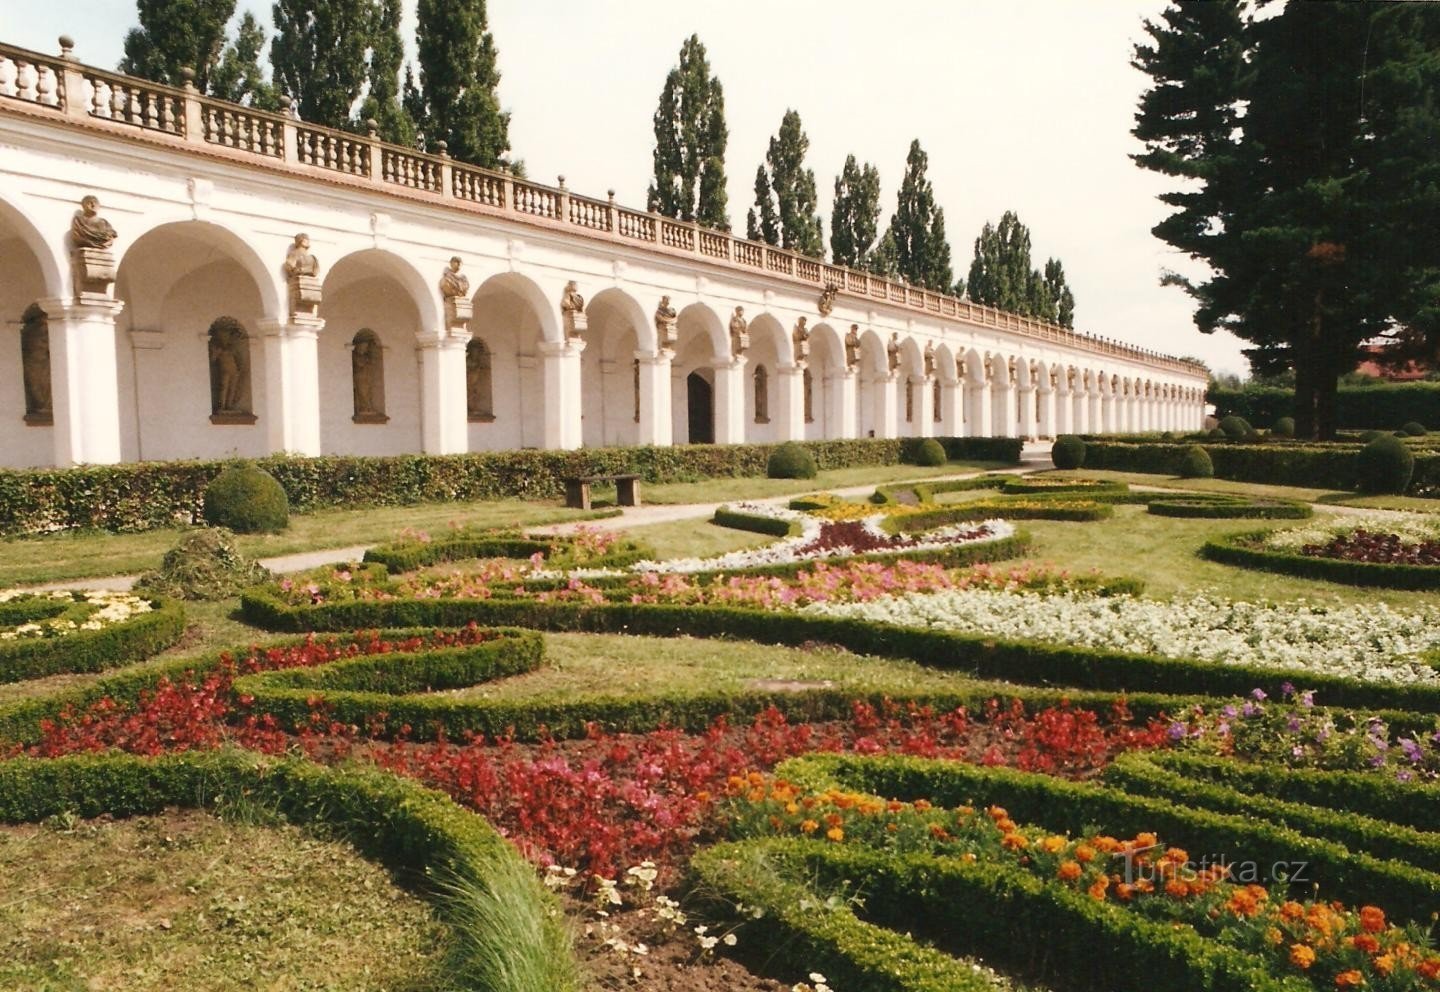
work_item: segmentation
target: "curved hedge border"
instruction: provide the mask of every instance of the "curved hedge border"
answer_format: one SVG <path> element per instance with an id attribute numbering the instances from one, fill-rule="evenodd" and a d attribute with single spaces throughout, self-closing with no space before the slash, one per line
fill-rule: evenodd
<path id="1" fill-rule="evenodd" d="M 149 657 L 175 644 L 185 632 L 185 613 L 179 602 L 145 596 L 152 604 L 153 610 L 93 631 L 79 630 L 61 637 L 24 639 L 0 642 L 0 683 L 15 682 L 61 674 L 97 672 Z"/>
<path id="2" fill-rule="evenodd" d="M 711 522 L 717 526 L 764 534 L 781 538 L 799 535 L 801 529 L 797 521 L 734 510 L 727 506 L 720 506 L 715 511 Z"/>
<path id="3" fill-rule="evenodd" d="M 1154 515 L 1182 518 L 1233 519 L 1306 519 L 1313 516 L 1314 510 L 1309 504 L 1297 501 L 1262 499 L 1249 499 L 1241 497 L 1226 499 L 1199 499 L 1187 496 L 1153 497 L 1148 504 L 1148 512 Z"/>
<path id="4" fill-rule="evenodd" d="M 899 533 L 916 533 L 955 523 L 1000 518 L 1020 520 L 1045 520 L 1087 522 L 1110 518 L 1115 513 L 1111 505 L 1086 499 L 1049 500 L 1024 497 L 1012 501 L 1003 497 L 995 499 L 984 499 L 927 510 L 898 514 L 884 521 L 884 528 Z"/>
<path id="5" fill-rule="evenodd" d="M 922 855 L 900 855 L 864 847 L 784 838 L 717 845 L 696 855 L 691 868 L 701 881 L 731 902 L 764 909 L 761 921 L 744 925 L 744 943 L 760 943 L 788 968 L 801 972 L 819 966 L 838 987 L 895 992 L 946 992 L 987 987 L 970 966 L 910 938 L 911 930 L 1024 972 L 1042 960 L 1047 977 L 1061 977 L 1081 987 L 1127 992 L 1305 992 L 1313 987 L 1301 979 L 1275 976 L 1246 953 L 1175 926 L 1040 879 L 1019 868 Z M 882 925 L 860 921 L 848 907 L 820 907 L 805 886 L 785 880 L 787 873 L 813 879 L 826 888 L 864 888 L 866 915 Z"/>
<path id="6" fill-rule="evenodd" d="M 423 893 L 451 926 L 459 922 L 441 888 L 449 878 L 484 886 L 488 877 L 507 862 L 523 865 L 519 853 L 482 818 L 456 805 L 448 797 L 396 776 L 362 768 L 330 769 L 303 759 L 271 760 L 246 752 L 220 751 L 149 758 L 112 754 L 37 760 L 21 758 L 0 762 L 0 823 L 25 823 L 68 811 L 87 818 L 105 815 L 121 817 L 156 813 L 170 807 L 211 807 L 239 797 L 273 807 L 292 823 L 321 826 L 339 833 L 363 854 L 385 865 Z M 556 962 L 557 976 L 574 957 L 553 899 L 530 872 L 531 883 L 521 896 L 530 903 L 528 916 L 547 921 L 542 930 L 528 935 L 538 945 L 523 956 Z M 470 933 L 470 940 L 484 942 L 486 934 Z"/>
<path id="7" fill-rule="evenodd" d="M 1007 495 L 1046 495 L 1062 493 L 1071 494 L 1104 493 L 1129 493 L 1129 485 L 1122 481 L 1091 479 L 1076 479 L 1052 480 L 1046 477 L 1029 478 L 1012 476 L 1001 485 L 1001 491 Z"/>
<path id="8" fill-rule="evenodd" d="M 1255 546 L 1254 542 L 1269 532 L 1258 531 L 1227 535 L 1208 541 L 1201 547 L 1201 554 L 1208 559 L 1229 565 L 1363 587 L 1380 587 L 1407 590 L 1440 590 L 1440 566 L 1422 566 L 1388 563 L 1357 562 L 1331 558 L 1315 557 Z"/>
<path id="9" fill-rule="evenodd" d="M 938 805 L 999 804 L 1016 820 L 1057 832 L 1080 833 L 1098 827 L 1113 833 L 1156 832 L 1168 843 L 1237 861 L 1271 865 L 1304 860 L 1313 870 L 1325 899 L 1337 898 L 1355 905 L 1378 904 L 1396 919 L 1423 920 L 1440 907 L 1440 874 L 1349 848 L 1344 844 L 1246 813 L 1230 813 L 1186 806 L 1170 799 L 1136 795 L 1101 784 L 1071 781 L 1041 774 L 921 758 L 820 755 L 786 760 L 776 767 L 775 775 L 817 792 L 834 786 L 907 802 L 921 797 Z"/>
<path id="10" fill-rule="evenodd" d="M 797 645 L 810 641 L 838 645 L 860 654 L 905 658 L 927 666 L 1025 685 L 1060 686 L 1124 693 L 1147 693 L 1177 696 L 1245 696 L 1258 687 L 1276 696 L 1286 681 L 1313 689 L 1331 706 L 1375 710 L 1433 713 L 1440 712 L 1440 684 L 1379 683 L 1321 674 L 1308 670 L 1286 670 L 1092 649 L 1047 642 L 1002 640 L 986 636 L 850 619 L 733 607 L 613 602 L 590 604 L 496 597 L 485 600 L 440 599 L 346 602 L 291 608 L 263 586 L 241 595 L 242 616 L 253 625 L 278 631 L 353 630 L 382 626 L 457 627 L 473 622 L 482 626 L 519 626 L 544 630 L 746 639 L 762 643 Z"/>
<path id="11" fill-rule="evenodd" d="M 372 547 L 365 552 L 363 562 L 383 564 L 392 573 L 406 572 L 441 563 L 476 558 L 503 558 L 526 559 L 538 553 L 548 557 L 566 555 L 575 539 L 567 536 L 528 537 L 516 534 L 481 534 L 446 536 L 430 541 L 403 541 Z M 621 540 L 607 553 L 586 562 L 585 568 L 623 567 L 654 556 L 654 550 L 636 541 Z"/>

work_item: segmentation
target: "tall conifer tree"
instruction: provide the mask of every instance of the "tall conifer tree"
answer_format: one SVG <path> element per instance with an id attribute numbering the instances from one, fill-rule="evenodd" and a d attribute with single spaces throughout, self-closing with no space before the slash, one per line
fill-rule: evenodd
<path id="1" fill-rule="evenodd" d="M 224 50 L 227 24 L 235 12 L 236 0 L 137 0 L 139 26 L 129 31 L 124 40 L 124 56 L 119 66 L 120 72 L 172 85 L 181 85 L 181 68 L 190 68 L 196 72 L 195 83 L 201 92 L 209 93 L 212 74 L 219 65 Z"/>
<path id="2" fill-rule="evenodd" d="M 374 0 L 275 0 L 272 13 L 276 33 L 270 47 L 275 86 L 286 99 L 293 101 L 302 120 L 331 127 L 344 128 L 354 127 L 352 110 L 367 80 L 367 54 L 373 39 L 377 17 Z"/>
<path id="3" fill-rule="evenodd" d="M 378 123 L 380 136 L 387 141 L 407 146 L 415 145 L 417 138 L 415 123 L 401 101 L 400 78 L 404 60 L 404 51 L 400 28 L 402 9 L 401 0 L 381 0 L 377 16 L 367 74 L 368 92 L 360 113 L 361 119 L 373 119 Z"/>
<path id="4" fill-rule="evenodd" d="M 832 261 L 837 265 L 861 268 L 869 267 L 872 253 L 877 247 L 876 242 L 880 209 L 880 180 L 878 170 L 871 164 L 859 165 L 854 155 L 848 155 L 840 175 L 835 179 L 830 241 Z"/>
<path id="5" fill-rule="evenodd" d="M 489 32 L 484 0 L 419 0 L 417 8 L 417 48 L 420 67 L 418 79 L 407 70 L 406 104 L 427 148 L 434 149 L 436 141 L 446 140 L 449 154 L 459 160 L 487 167 L 507 164 L 509 114 L 501 109 L 498 94 L 499 75 L 494 38 Z"/>
<path id="6" fill-rule="evenodd" d="M 941 292 L 950 292 L 953 279 L 949 247 L 945 232 L 943 209 L 936 204 L 932 185 L 926 175 L 929 160 L 916 139 L 910 146 L 905 174 L 898 192 L 897 209 L 891 218 L 889 231 L 893 238 L 899 275 L 914 285 Z"/>
<path id="7" fill-rule="evenodd" d="M 775 244 L 775 240 L 764 238 L 764 219 L 767 211 L 773 212 L 778 219 L 779 244 L 789 250 L 813 257 L 823 257 L 822 221 L 816 213 L 817 190 L 813 171 L 804 167 L 804 158 L 809 146 L 798 112 L 787 109 L 777 135 L 770 139 L 765 164 L 757 174 L 756 188 L 757 202 L 747 221 L 747 229 L 753 225 L 768 243 Z"/>
<path id="8" fill-rule="evenodd" d="M 754 187 L 757 204 L 747 212 L 747 239 L 771 245 L 779 245 L 780 241 L 779 217 L 776 209 L 769 178 L 763 163 L 757 169 Z"/>
<path id="9" fill-rule="evenodd" d="M 724 171 L 724 158 L 728 137 L 724 114 L 723 87 L 711 73 L 706 52 L 697 35 L 693 35 L 681 46 L 679 63 L 667 76 L 654 117 L 653 179 L 647 198 L 650 209 L 663 215 L 726 230 L 730 227 Z"/>
<path id="10" fill-rule="evenodd" d="M 267 40 L 265 31 L 253 14 L 247 10 L 238 25 L 235 37 L 226 47 L 220 62 L 211 75 L 209 93 L 215 97 L 271 111 L 280 109 L 280 99 L 273 86 L 266 80 L 260 64 Z"/>

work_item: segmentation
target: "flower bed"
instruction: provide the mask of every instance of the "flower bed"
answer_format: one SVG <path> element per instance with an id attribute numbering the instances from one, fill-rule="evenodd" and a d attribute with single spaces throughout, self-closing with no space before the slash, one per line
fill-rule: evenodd
<path id="1" fill-rule="evenodd" d="M 581 525 L 571 534 L 561 536 L 529 537 L 517 532 L 469 529 L 452 530 L 435 537 L 424 531 L 403 531 L 399 541 L 367 549 L 364 562 L 382 564 L 392 573 L 406 572 L 431 565 L 467 559 L 502 558 L 541 560 L 551 569 L 590 568 L 619 568 L 649 557 L 653 552 L 647 547 L 614 532 Z"/>
<path id="2" fill-rule="evenodd" d="M 1015 495 L 1039 495 L 1057 493 L 1077 493 L 1081 494 L 1102 493 L 1129 493 L 1129 484 L 1120 481 L 1063 477 L 1029 476 L 1010 476 L 1001 484 L 1001 491 L 1006 494 Z"/>
<path id="3" fill-rule="evenodd" d="M 1413 589 L 1440 589 L 1440 520 L 1423 515 L 1372 515 L 1328 518 L 1300 527 L 1273 531 L 1236 534 L 1208 542 L 1201 551 L 1205 556 L 1223 563 L 1355 585 Z"/>
<path id="4" fill-rule="evenodd" d="M 149 656 L 177 641 L 183 632 L 184 610 L 179 604 L 125 592 L 90 590 L 60 590 L 41 592 L 11 589 L 0 591 L 0 682 L 11 682 L 63 673 L 96 671 Z"/>

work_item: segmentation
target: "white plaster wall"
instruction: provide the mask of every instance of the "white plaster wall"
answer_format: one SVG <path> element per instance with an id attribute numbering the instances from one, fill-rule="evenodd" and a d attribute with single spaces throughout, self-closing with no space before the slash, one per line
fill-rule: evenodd
<path id="1" fill-rule="evenodd" d="M 53 427 L 28 425 L 24 422 L 25 402 L 21 345 L 21 317 L 28 306 L 44 295 L 44 284 L 38 263 L 28 246 L 11 232 L 6 232 L 0 220 L 0 256 L 4 270 L 0 278 L 0 464 L 16 467 L 38 467 L 52 464 L 54 455 Z"/>
<path id="2" fill-rule="evenodd" d="M 395 455 L 421 450 L 421 425 L 420 391 L 416 339 L 419 317 L 410 296 L 389 277 L 374 275 L 345 283 L 338 291 L 327 290 L 323 310 L 326 322 L 317 347 L 321 420 L 321 450 L 323 454 L 369 455 Z M 375 332 L 382 345 L 385 411 L 390 420 L 383 424 L 354 424 L 352 345 L 355 334 L 364 327 Z"/>
<path id="3" fill-rule="evenodd" d="M 483 339 L 491 350 L 494 422 L 488 423 L 469 423 L 469 450 L 498 450 L 543 446 L 546 408 L 541 360 L 536 347 L 540 333 L 538 318 L 526 302 L 508 290 L 494 288 L 477 294 L 474 304 L 474 317 L 470 324 L 472 334 Z"/>

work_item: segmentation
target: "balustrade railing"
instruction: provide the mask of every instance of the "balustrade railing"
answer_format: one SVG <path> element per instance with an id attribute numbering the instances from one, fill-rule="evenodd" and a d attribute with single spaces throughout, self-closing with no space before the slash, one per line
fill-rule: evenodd
<path id="1" fill-rule="evenodd" d="M 0 113 L 19 104 L 66 117 L 222 148 L 264 164 L 305 167 L 343 175 L 384 188 L 399 188 L 487 209 L 541 219 L 573 227 L 591 237 L 619 238 L 731 265 L 760 270 L 823 288 L 832 287 L 847 293 L 1096 352 L 1149 362 L 1194 374 L 1204 368 L 1168 356 L 975 304 L 955 297 L 841 267 L 693 224 L 618 206 L 613 202 L 583 197 L 555 189 L 520 180 L 508 174 L 457 163 L 443 154 L 431 154 L 387 144 L 379 139 L 312 125 L 288 117 L 205 97 L 191 86 L 173 87 L 82 65 L 73 58 L 69 41 L 62 38 L 62 56 L 56 58 L 0 44 Z"/>

